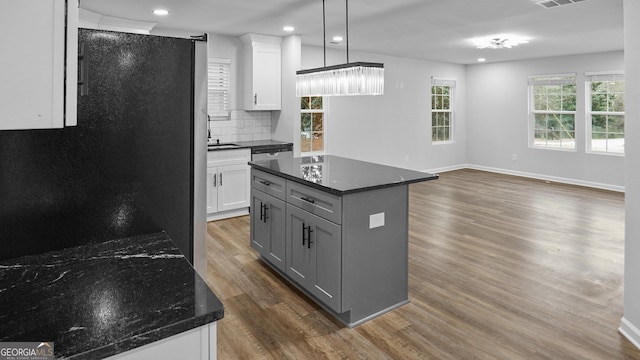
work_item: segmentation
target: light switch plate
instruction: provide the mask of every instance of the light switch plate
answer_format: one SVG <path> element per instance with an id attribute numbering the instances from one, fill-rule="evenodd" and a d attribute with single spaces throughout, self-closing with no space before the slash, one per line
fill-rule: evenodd
<path id="1" fill-rule="evenodd" d="M 385 224 L 385 214 L 383 211 L 382 213 L 372 214 L 370 215 L 369 224 L 369 228 L 371 229 L 384 226 Z"/>

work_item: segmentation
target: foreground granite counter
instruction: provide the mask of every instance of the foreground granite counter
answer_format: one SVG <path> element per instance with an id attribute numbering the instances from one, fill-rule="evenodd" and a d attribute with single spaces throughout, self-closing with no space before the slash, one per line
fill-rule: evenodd
<path id="1" fill-rule="evenodd" d="M 122 239 L 0 261 L 0 342 L 29 341 L 54 342 L 55 358 L 88 359 L 100 359 L 125 352 L 219 320 L 224 314 L 222 304 L 165 233 L 156 233 L 143 236 Z"/>
<path id="2" fill-rule="evenodd" d="M 342 157 L 327 155 L 304 157 L 253 162 L 249 163 L 254 168 L 337 195 L 342 195 L 355 192 L 368 191 L 385 187 L 396 186 L 437 179 L 438 175 L 351 159 Z"/>
<path id="3" fill-rule="evenodd" d="M 251 224 L 250 245 L 258 252 L 265 263 L 275 269 L 279 274 L 347 326 L 354 327 L 408 303 L 408 200 L 410 184 L 437 179 L 436 175 L 333 156 L 313 156 L 251 162 Z"/>

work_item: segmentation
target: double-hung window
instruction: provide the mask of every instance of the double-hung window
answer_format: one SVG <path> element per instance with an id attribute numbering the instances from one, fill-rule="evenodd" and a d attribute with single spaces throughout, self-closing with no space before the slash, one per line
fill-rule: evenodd
<path id="1" fill-rule="evenodd" d="M 575 131 L 576 101 L 576 74 L 567 74 L 530 76 L 529 80 L 530 138 L 529 142 L 531 147 L 540 148 L 571 150 L 576 150 Z"/>
<path id="2" fill-rule="evenodd" d="M 625 116 L 624 97 L 624 76 L 622 72 L 610 72 L 606 73 L 585 73 L 586 82 L 587 102 L 587 151 L 594 153 L 624 154 L 624 120 Z"/>
<path id="3" fill-rule="evenodd" d="M 453 95 L 455 87 L 455 81 L 451 80 L 432 78 L 431 81 L 431 124 L 432 142 L 436 143 L 453 142 Z"/>
<path id="4" fill-rule="evenodd" d="M 313 96 L 309 97 L 301 97 L 301 110 L 300 127 L 301 153 L 323 153 L 325 148 L 324 141 L 325 116 L 323 101 L 323 97 L 319 96 Z"/>

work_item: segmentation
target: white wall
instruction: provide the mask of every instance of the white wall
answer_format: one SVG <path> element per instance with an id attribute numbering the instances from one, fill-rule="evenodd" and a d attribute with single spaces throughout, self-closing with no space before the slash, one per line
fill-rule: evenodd
<path id="1" fill-rule="evenodd" d="M 532 174 L 540 177 L 599 187 L 622 190 L 624 185 L 624 157 L 590 154 L 585 153 L 585 103 L 584 72 L 619 70 L 624 69 L 624 60 L 623 51 L 537 59 L 508 62 L 471 65 L 467 67 L 467 91 L 468 163 L 474 166 L 521 174 Z M 577 72 L 577 101 L 576 130 L 577 152 L 572 152 L 528 148 L 528 95 L 527 80 L 530 75 L 545 74 L 570 73 Z M 515 153 L 517 161 L 512 158 Z M 627 95 L 627 99 L 633 98 Z"/>
<path id="2" fill-rule="evenodd" d="M 299 128 L 300 101 L 295 95 L 295 72 L 300 69 L 301 64 L 301 38 L 297 35 L 292 35 L 284 38 L 281 44 L 281 53 L 282 65 L 281 69 L 282 77 L 282 82 L 281 111 L 274 111 L 272 115 L 272 139 L 287 142 L 294 142 L 294 152 L 299 154 L 300 148 L 300 142 L 299 129 L 297 134 L 295 130 Z"/>
<path id="3" fill-rule="evenodd" d="M 626 204 L 625 237 L 625 265 L 624 288 L 624 315 L 620 329 L 622 333 L 638 347 L 640 347 L 640 263 L 640 224 L 638 220 L 640 216 L 640 122 L 640 103 L 636 100 L 640 98 L 640 55 L 640 24 L 637 20 L 640 16 L 640 2 L 636 0 L 624 0 L 625 64 L 625 95 L 627 100 L 625 112 L 626 172 L 626 187 L 625 200 Z"/>
<path id="4" fill-rule="evenodd" d="M 465 66 L 438 62 L 409 59 L 375 54 L 350 53 L 350 61 L 383 62 L 385 67 L 385 94 L 381 96 L 330 97 L 326 102 L 326 149 L 329 154 L 389 165 L 419 170 L 435 169 L 460 165 L 466 162 L 466 146 L 465 85 Z M 458 106 L 454 109 L 456 116 L 454 133 L 455 143 L 444 145 L 431 145 L 430 84 L 431 76 L 457 80 L 456 98 Z M 302 46 L 302 69 L 323 66 L 322 48 Z M 327 65 L 346 63 L 345 51 L 328 50 Z"/>

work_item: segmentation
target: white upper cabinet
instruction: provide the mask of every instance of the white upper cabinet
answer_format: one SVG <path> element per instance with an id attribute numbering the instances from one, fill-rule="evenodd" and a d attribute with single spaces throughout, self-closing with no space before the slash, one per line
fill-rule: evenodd
<path id="1" fill-rule="evenodd" d="M 0 130 L 60 128 L 77 125 L 77 42 L 78 0 L 14 0 L 2 2 L 3 9 L 0 13 L 0 48 L 3 49 L 2 66 L 0 70 L 0 100 L 3 113 L 0 119 Z"/>
<path id="2" fill-rule="evenodd" d="M 253 34 L 246 34 L 240 37 L 244 45 L 245 56 L 244 61 L 244 110 L 281 110 L 281 43 L 282 39 L 278 37 Z"/>

